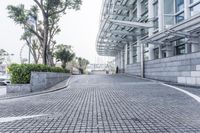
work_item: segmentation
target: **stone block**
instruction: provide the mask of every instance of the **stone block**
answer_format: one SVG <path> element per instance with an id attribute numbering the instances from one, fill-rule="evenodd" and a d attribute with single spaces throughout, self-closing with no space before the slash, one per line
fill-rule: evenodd
<path id="1" fill-rule="evenodd" d="M 200 65 L 196 65 L 196 70 L 199 71 L 200 71 Z"/>
<path id="2" fill-rule="evenodd" d="M 191 71 L 191 76 L 194 77 L 200 77 L 200 71 Z"/>
<path id="3" fill-rule="evenodd" d="M 180 75 L 183 77 L 190 77 L 191 76 L 191 72 L 189 71 L 182 71 L 184 72 L 180 72 Z"/>
<path id="4" fill-rule="evenodd" d="M 27 93 L 31 92 L 31 89 L 30 84 L 12 84 L 14 85 L 10 85 L 6 86 L 6 92 L 9 93 Z"/>
<path id="5" fill-rule="evenodd" d="M 186 77 L 186 83 L 189 85 L 196 85 L 196 78 L 194 77 Z"/>
<path id="6" fill-rule="evenodd" d="M 186 77 L 178 77 L 177 80 L 177 82 L 182 84 L 186 84 Z"/>
<path id="7" fill-rule="evenodd" d="M 200 78 L 196 78 L 196 85 L 200 85 Z"/>

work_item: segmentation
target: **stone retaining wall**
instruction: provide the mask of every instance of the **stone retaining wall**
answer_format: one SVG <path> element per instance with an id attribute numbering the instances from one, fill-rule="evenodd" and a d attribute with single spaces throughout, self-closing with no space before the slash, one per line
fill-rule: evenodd
<path id="1" fill-rule="evenodd" d="M 30 84 L 20 84 L 8 85 L 6 89 L 7 91 L 7 93 L 25 93 L 39 91 L 45 90 L 55 85 L 60 82 L 69 78 L 70 76 L 69 74 L 61 73 L 44 72 L 32 72 L 31 75 L 31 79 Z"/>
<path id="2" fill-rule="evenodd" d="M 31 89 L 33 92 L 36 91 L 44 90 L 51 87 L 60 82 L 67 79 L 68 77 L 69 79 L 69 74 L 61 73 L 44 72 L 43 72 L 32 72 L 31 75 L 31 79 L 30 86 L 31 84 Z"/>
<path id="3" fill-rule="evenodd" d="M 31 92 L 31 89 L 30 84 L 17 84 L 13 85 L 7 85 L 6 88 L 6 93 L 27 93 Z"/>
<path id="4" fill-rule="evenodd" d="M 148 61 L 145 62 L 145 77 L 148 78 L 164 81 L 174 82 L 178 82 L 178 77 L 183 77 L 188 76 L 188 78 L 191 74 L 191 72 L 196 70 L 196 66 L 199 65 L 200 65 L 200 52 L 196 52 L 198 53 L 194 53 L 176 56 L 160 59 L 159 59 Z M 136 75 L 140 75 L 140 63 L 136 63 L 138 64 L 127 65 L 126 71 L 125 72 L 129 74 Z"/>

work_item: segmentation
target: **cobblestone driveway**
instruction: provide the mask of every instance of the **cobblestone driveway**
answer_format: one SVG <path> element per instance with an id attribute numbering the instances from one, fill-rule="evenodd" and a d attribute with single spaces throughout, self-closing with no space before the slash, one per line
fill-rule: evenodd
<path id="1" fill-rule="evenodd" d="M 36 96 L 32 96 L 24 98 L 13 99 L 0 101 L 0 132 L 16 132 L 25 133 L 32 132 L 56 133 L 64 132 L 62 133 L 73 132 L 101 132 L 99 133 L 108 132 L 118 133 L 128 132 L 133 133 L 135 132 L 140 133 L 144 132 L 159 133 L 200 133 L 200 103 L 183 93 L 163 85 L 145 80 L 118 75 L 117 76 L 95 75 L 91 75 L 89 76 L 76 76 L 72 78 L 70 86 L 68 88 L 55 92 Z M 2 122 L 1 119 L 7 117 L 16 117 L 33 116 L 36 115 L 41 115 L 41 116 L 6 122 Z"/>

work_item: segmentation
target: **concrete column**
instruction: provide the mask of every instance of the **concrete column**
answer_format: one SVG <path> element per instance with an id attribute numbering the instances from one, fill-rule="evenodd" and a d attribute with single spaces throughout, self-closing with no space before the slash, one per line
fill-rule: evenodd
<path id="1" fill-rule="evenodd" d="M 168 57 L 174 56 L 173 55 L 173 47 L 168 45 L 165 47 L 167 47 L 166 50 L 167 48 L 166 55 Z"/>
<path id="2" fill-rule="evenodd" d="M 149 20 L 152 20 L 153 16 L 154 18 L 154 13 L 153 8 L 154 10 L 153 3 L 154 0 L 148 0 L 148 16 Z M 149 60 L 153 60 L 154 58 L 154 53 L 153 48 L 154 50 L 154 45 L 150 44 L 149 45 Z M 148 31 L 149 31 L 149 37 L 153 35 L 154 28 L 150 28 Z M 153 25 L 153 21 L 148 22 L 152 25 Z"/>
<path id="3" fill-rule="evenodd" d="M 190 48 L 191 44 L 185 44 L 185 52 L 186 54 L 191 53 L 191 46 Z"/>
<path id="4" fill-rule="evenodd" d="M 141 40 L 139 36 L 137 36 L 137 62 L 141 62 Z M 137 0 L 137 4 L 136 2 L 137 6 L 137 18 L 141 18 L 141 11 L 142 13 L 141 6 L 141 0 Z M 138 29 L 138 33 L 140 34 L 140 29 Z"/>
<path id="5" fill-rule="evenodd" d="M 119 51 L 116 57 L 116 68 L 118 66 L 121 70 L 121 57 L 120 59 L 121 55 L 120 56 L 121 53 Z"/>
<path id="6" fill-rule="evenodd" d="M 124 52 L 125 65 L 125 69 L 127 65 L 127 43 L 124 48 L 125 54 Z"/>
<path id="7" fill-rule="evenodd" d="M 158 0 L 158 12 L 159 10 L 158 14 L 158 18 L 159 30 L 160 31 L 164 30 L 164 0 Z"/>
<path id="8" fill-rule="evenodd" d="M 121 69 L 124 69 L 124 50 L 121 50 L 120 54 L 121 64 Z"/>
<path id="9" fill-rule="evenodd" d="M 190 4 L 190 0 L 184 0 L 184 17 L 185 19 L 189 19 L 190 17 L 190 10 L 189 6 Z"/>
<path id="10" fill-rule="evenodd" d="M 159 46 L 159 59 L 162 58 L 162 49 L 160 45 Z"/>
<path id="11" fill-rule="evenodd" d="M 137 62 L 140 62 L 141 60 L 141 42 L 140 37 L 137 37 Z"/>
<path id="12" fill-rule="evenodd" d="M 133 64 L 133 46 L 134 45 L 130 44 L 130 49 L 129 53 L 130 57 L 129 56 L 130 60 L 130 64 Z"/>
<path id="13" fill-rule="evenodd" d="M 190 39 L 192 40 L 190 41 L 199 42 L 199 44 L 192 44 L 191 49 L 192 52 L 196 52 L 200 50 L 200 45 L 199 47 L 200 43 L 200 38 L 192 38 L 194 39 Z"/>
<path id="14" fill-rule="evenodd" d="M 137 4 L 136 2 L 137 6 L 137 18 L 141 18 L 141 11 L 142 13 L 141 6 L 141 0 L 137 0 Z"/>

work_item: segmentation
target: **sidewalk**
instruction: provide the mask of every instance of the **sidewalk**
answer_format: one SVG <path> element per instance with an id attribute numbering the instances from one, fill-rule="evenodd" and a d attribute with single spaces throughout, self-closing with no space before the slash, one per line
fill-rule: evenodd
<path id="1" fill-rule="evenodd" d="M 63 81 L 48 89 L 43 91 L 34 92 L 30 93 L 10 93 L 6 95 L 5 96 L 6 92 L 6 88 L 4 86 L 4 91 L 3 89 L 2 93 L 1 92 L 0 90 L 0 94 L 3 94 L 5 95 L 0 95 L 0 100 L 9 99 L 24 97 L 38 95 L 52 92 L 60 90 L 66 88 L 68 86 L 70 78 L 68 79 Z"/>
<path id="2" fill-rule="evenodd" d="M 0 97 L 6 95 L 6 87 L 4 86 L 0 86 Z"/>

